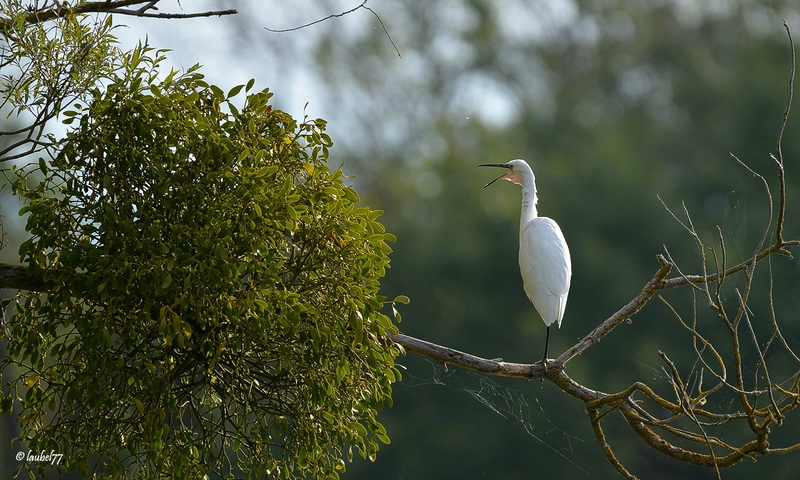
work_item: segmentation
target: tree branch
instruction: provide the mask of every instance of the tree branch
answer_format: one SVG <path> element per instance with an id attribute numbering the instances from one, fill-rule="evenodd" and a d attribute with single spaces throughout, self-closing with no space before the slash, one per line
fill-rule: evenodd
<path id="1" fill-rule="evenodd" d="M 402 334 L 390 335 L 391 340 L 404 347 L 406 351 L 413 352 L 438 361 L 444 365 L 450 364 L 471 370 L 494 375 L 523 378 L 542 378 L 546 375 L 543 363 L 531 364 L 510 363 L 499 360 L 489 360 Z"/>
<path id="2" fill-rule="evenodd" d="M 294 31 L 302 29 L 325 21 L 334 18 L 339 18 L 354 12 L 362 8 L 367 8 L 366 4 L 368 0 L 363 0 L 360 4 L 353 8 L 352 9 L 335 14 L 332 14 L 327 16 L 299 26 L 283 29 L 272 29 L 268 27 L 264 27 L 267 31 L 275 33 L 282 33 Z"/>
<path id="3" fill-rule="evenodd" d="M 217 16 L 230 15 L 238 14 L 238 11 L 234 9 L 188 13 L 146 13 L 139 10 L 112 9 L 107 11 L 107 13 L 141 17 L 145 18 L 168 19 L 182 19 Z"/>
<path id="4" fill-rule="evenodd" d="M 0 288 L 36 291 L 43 292 L 48 290 L 47 284 L 41 280 L 30 276 L 27 271 L 27 267 L 16 265 L 6 264 L 0 263 Z"/>
<path id="5" fill-rule="evenodd" d="M 110 13 L 153 18 L 187 18 L 230 15 L 239 13 L 234 9 L 181 14 L 172 14 L 168 13 L 160 14 L 146 13 L 150 10 L 155 10 L 160 0 L 108 0 L 82 3 L 78 5 L 71 6 L 66 3 L 54 2 L 52 7 L 33 11 L 25 17 L 24 22 L 30 24 L 41 23 L 68 15 L 73 15 L 95 13 Z M 13 24 L 13 19 L 0 19 L 0 31 L 5 32 Z M 135 10 L 126 8 L 143 4 L 141 8 Z"/>
<path id="6" fill-rule="evenodd" d="M 441 362 L 445 368 L 448 364 L 483 373 L 501 376 L 531 379 L 538 378 L 547 378 L 552 381 L 565 392 L 587 403 L 605 399 L 609 394 L 590 389 L 580 384 L 567 375 L 557 361 L 548 360 L 546 364 L 539 362 L 531 364 L 525 364 L 505 362 L 501 359 L 489 360 L 402 334 L 389 335 L 390 339 L 406 350 Z"/>
<path id="7" fill-rule="evenodd" d="M 366 6 L 367 0 L 363 0 L 361 3 L 352 9 L 335 14 L 328 15 L 328 16 L 299 26 L 282 29 L 272 29 L 268 27 L 263 27 L 268 31 L 274 33 L 282 33 L 295 31 L 320 23 L 333 18 L 339 18 L 354 12 L 360 9 L 364 9 L 373 14 L 380 24 L 385 34 L 390 41 L 398 56 L 402 58 L 402 56 L 399 50 L 388 31 L 386 26 L 380 16 L 370 7 Z"/>
<path id="8" fill-rule="evenodd" d="M 558 357 L 555 362 L 562 367 L 570 360 L 581 353 L 595 343 L 599 342 L 600 340 L 618 325 L 636 313 L 660 290 L 667 288 L 664 280 L 671 270 L 673 264 L 667 261 L 662 255 L 658 255 L 657 258 L 661 267 L 654 276 L 645 286 L 638 296 L 613 315 L 606 320 L 585 337 Z"/>

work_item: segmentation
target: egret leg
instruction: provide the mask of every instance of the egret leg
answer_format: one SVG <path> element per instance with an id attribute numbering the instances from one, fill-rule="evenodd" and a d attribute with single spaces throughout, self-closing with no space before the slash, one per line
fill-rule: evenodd
<path id="1" fill-rule="evenodd" d="M 547 326 L 546 335 L 546 339 L 544 353 L 542 361 L 543 364 L 546 364 L 548 349 L 549 344 L 549 340 L 550 326 Z"/>

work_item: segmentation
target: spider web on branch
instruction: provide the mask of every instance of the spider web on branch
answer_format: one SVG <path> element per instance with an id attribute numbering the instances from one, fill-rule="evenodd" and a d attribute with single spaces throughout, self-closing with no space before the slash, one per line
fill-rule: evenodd
<path id="1" fill-rule="evenodd" d="M 402 381 L 394 386 L 397 390 L 434 385 L 446 386 L 464 392 L 503 418 L 522 428 L 527 434 L 591 478 L 600 479 L 604 478 L 585 461 L 581 459 L 581 454 L 575 450 L 576 444 L 596 451 L 602 455 L 599 447 L 593 438 L 585 440 L 563 430 L 551 421 L 543 406 L 535 395 L 525 394 L 521 391 L 501 384 L 484 374 L 450 366 L 446 370 L 437 362 L 423 357 L 432 370 L 429 377 L 423 377 L 415 375 L 404 369 Z M 579 415 L 586 415 L 581 410 Z"/>

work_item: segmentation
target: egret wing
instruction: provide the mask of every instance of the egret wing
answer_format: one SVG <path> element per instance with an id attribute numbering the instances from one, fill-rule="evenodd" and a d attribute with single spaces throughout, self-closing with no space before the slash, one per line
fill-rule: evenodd
<path id="1" fill-rule="evenodd" d="M 571 262 L 569 250 L 561 230 L 555 221 L 546 217 L 538 217 L 533 219 L 521 230 L 519 263 L 526 293 L 547 326 L 556 322 L 560 328 L 566 305 L 571 278 Z"/>

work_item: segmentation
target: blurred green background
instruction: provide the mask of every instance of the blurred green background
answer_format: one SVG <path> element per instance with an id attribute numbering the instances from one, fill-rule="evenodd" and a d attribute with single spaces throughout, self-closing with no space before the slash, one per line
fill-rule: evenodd
<path id="1" fill-rule="evenodd" d="M 118 19 L 132 27 L 119 32 L 123 43 L 147 35 L 154 46 L 176 49 L 170 56 L 177 65 L 205 64 L 209 79 L 226 89 L 251 77 L 276 92 L 275 104 L 295 115 L 327 118 L 335 145 L 330 158 L 343 158 L 364 203 L 386 211 L 382 221 L 398 238 L 383 289 L 386 296 L 409 295 L 412 304 L 401 307 L 403 333 L 487 358 L 533 363 L 541 354 L 545 330 L 523 290 L 517 263 L 520 188 L 504 182 L 484 191 L 480 188 L 499 173 L 475 165 L 524 157 L 537 173 L 540 214 L 558 220 L 572 251 L 573 281 L 563 327 L 551 334 L 550 357 L 555 357 L 636 296 L 659 267 L 654 256 L 667 248 L 685 273 L 701 273 L 696 243 L 659 202 L 659 198 L 681 218 L 683 201 L 705 243 L 715 245 L 717 224 L 724 234 L 729 263 L 752 254 L 769 217 L 763 185 L 730 157 L 731 152 L 775 185 L 776 170 L 770 158 L 787 101 L 791 54 L 783 18 L 800 39 L 800 8 L 795 1 L 699 0 L 492 1 L 488 0 L 375 0 L 355 12 L 292 32 L 276 33 L 265 30 L 293 27 L 358 6 L 359 2 L 214 2 L 241 10 L 238 17 L 155 24 L 151 21 Z M 347 468 L 344 479 L 498 479 L 617 478 L 597 445 L 582 404 L 546 383 L 474 375 L 411 355 L 398 360 L 408 370 L 396 389 L 394 405 L 381 414 L 393 443 L 382 448 L 375 463 L 358 459 Z M 657 300 L 568 365 L 567 373 L 590 388 L 612 393 L 640 380 L 673 399 L 658 353 L 661 349 L 686 373 L 694 361 L 691 339 L 666 306 Z M 713 470 L 683 465 L 650 449 L 633 434 L 619 415 L 604 420 L 608 440 L 630 472 L 647 479 L 715 479 Z M 800 350 L 800 262 L 781 257 L 773 259 L 775 309 L 789 346 Z M 800 202 L 800 121 L 795 114 L 789 121 L 783 141 L 789 201 L 785 237 L 798 238 Z M 744 461 L 722 473 L 725 479 L 796 478 L 800 453 Z M 766 267 L 751 306 L 753 322 L 762 342 L 770 338 Z M 717 342 L 726 339 L 710 310 L 699 301 L 698 324 Z M 773 436 L 773 447 L 799 441 L 799 420 L 790 418 Z M 686 319 L 692 319 L 692 295 L 686 290 L 664 295 Z M 719 433 L 726 442 L 741 439 L 746 426 L 732 426 Z M 6 227 L 11 230 L 17 205 L 3 196 Z M 15 242 L 0 254 L 5 262 L 14 262 Z M 6 419 L 6 446 L 14 430 L 13 419 Z M 731 286 L 723 296 L 733 306 L 736 297 Z M 730 396 L 712 405 L 724 411 Z M 13 450 L 6 457 L 6 467 L 14 467 Z M 752 361 L 753 349 L 747 344 L 744 355 Z"/>

